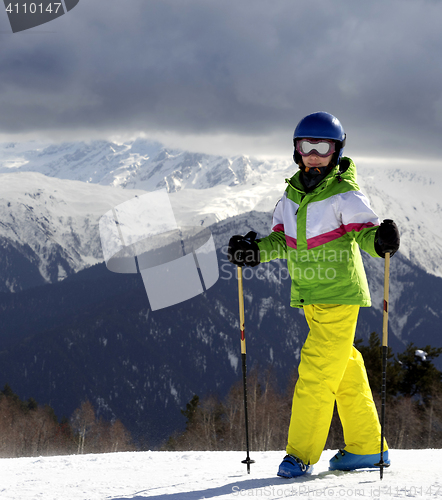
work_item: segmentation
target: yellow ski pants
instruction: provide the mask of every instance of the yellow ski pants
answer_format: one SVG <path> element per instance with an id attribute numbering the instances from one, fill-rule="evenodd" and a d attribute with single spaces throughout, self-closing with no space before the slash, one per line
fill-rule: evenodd
<path id="1" fill-rule="evenodd" d="M 303 308 L 310 331 L 301 352 L 301 358 L 298 370 L 299 377 L 295 387 L 286 453 L 300 457 L 306 463 L 313 464 L 318 461 L 325 446 L 332 418 L 335 400 L 343 428 L 346 451 L 358 455 L 379 453 L 381 429 L 377 412 L 369 385 L 364 363 L 361 355 L 353 345 L 359 307 L 355 305 L 308 305 Z M 388 449 L 384 442 L 384 450 Z"/>

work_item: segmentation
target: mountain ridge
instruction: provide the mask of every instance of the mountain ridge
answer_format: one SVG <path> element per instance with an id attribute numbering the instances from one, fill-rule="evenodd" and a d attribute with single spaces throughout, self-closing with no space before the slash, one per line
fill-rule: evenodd
<path id="1" fill-rule="evenodd" d="M 271 212 L 285 189 L 284 179 L 293 175 L 297 168 L 291 160 L 270 159 L 262 160 L 245 156 L 230 158 L 169 149 L 154 141 L 140 138 L 124 144 L 106 141 L 94 141 L 87 143 L 38 144 L 0 144 L 0 175 L 3 181 L 0 187 L 0 220 L 7 221 L 11 213 L 19 211 L 22 217 L 9 223 L 9 234 L 0 224 L 0 237 L 24 245 L 29 243 L 28 231 L 36 239 L 35 224 L 45 225 L 59 219 L 59 211 L 65 205 L 64 198 L 70 198 L 71 215 L 64 210 L 63 226 L 72 225 L 69 216 L 77 227 L 71 227 L 72 236 L 79 238 L 81 248 L 77 256 L 73 244 L 68 241 L 60 242 L 62 247 L 69 248 L 69 257 L 59 257 L 63 262 L 59 277 L 45 269 L 44 262 L 39 266 L 44 282 L 53 281 L 101 260 L 97 225 L 99 217 L 112 207 L 130 198 L 153 190 L 164 189 L 168 191 L 178 225 L 208 225 L 249 211 Z M 358 182 L 380 218 L 393 218 L 398 224 L 401 234 L 401 252 L 417 265 L 434 275 L 442 277 L 442 204 L 438 201 L 442 187 L 442 171 L 417 169 L 414 164 L 406 163 L 403 168 L 397 168 L 397 163 L 386 161 L 386 167 L 362 158 L 356 161 L 358 172 Z M 27 221 L 25 216 L 40 209 L 39 220 Z M 46 245 L 44 230 L 38 245 L 42 248 Z M 21 235 L 12 235 L 10 230 L 12 225 Z M 93 248 L 87 248 L 86 239 Z M 80 201 L 76 203 L 71 193 Z M 29 222 L 34 225 L 34 229 L 29 228 Z M 18 199 L 20 204 L 12 206 Z M 40 259 L 39 254 L 32 259 Z"/>

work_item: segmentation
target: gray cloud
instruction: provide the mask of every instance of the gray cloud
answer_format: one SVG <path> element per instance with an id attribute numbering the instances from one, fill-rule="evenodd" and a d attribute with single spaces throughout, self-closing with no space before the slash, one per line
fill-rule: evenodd
<path id="1" fill-rule="evenodd" d="M 1 134 L 56 131 L 74 135 L 133 133 L 141 132 L 201 136 L 222 134 L 228 137 L 242 136 L 262 141 L 267 136 L 276 137 L 281 133 L 280 145 L 286 142 L 298 120 L 306 114 L 323 108 L 339 117 L 347 131 L 351 148 L 359 154 L 438 156 L 438 144 L 442 129 L 442 2 L 426 0 L 401 0 L 365 2 L 350 0 L 234 0 L 216 1 L 206 0 L 82 0 L 69 14 L 27 33 L 8 34 L 6 13 L 0 20 L 2 50 L 0 54 L 0 130 Z"/>

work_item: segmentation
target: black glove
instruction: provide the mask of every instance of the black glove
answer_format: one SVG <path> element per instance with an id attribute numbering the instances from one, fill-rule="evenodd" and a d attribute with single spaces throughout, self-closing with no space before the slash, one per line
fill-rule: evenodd
<path id="1" fill-rule="evenodd" d="M 229 242 L 227 257 L 230 262 L 240 267 L 245 265 L 253 267 L 260 263 L 259 248 L 255 240 L 257 233 L 251 231 L 244 236 L 238 235 L 232 236 Z"/>
<path id="2" fill-rule="evenodd" d="M 389 219 L 385 219 L 380 225 L 377 230 L 375 237 L 375 250 L 380 257 L 385 257 L 385 253 L 390 252 L 390 256 L 393 256 L 399 248 L 400 244 L 400 238 L 398 229 L 394 221 Z"/>

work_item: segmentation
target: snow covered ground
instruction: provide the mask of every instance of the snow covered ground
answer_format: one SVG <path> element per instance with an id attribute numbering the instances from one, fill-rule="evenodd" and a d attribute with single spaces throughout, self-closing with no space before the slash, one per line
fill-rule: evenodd
<path id="1" fill-rule="evenodd" d="M 247 474 L 246 466 L 240 462 L 246 457 L 246 452 L 142 452 L 93 455 L 10 459 L 0 459 L 0 499 L 5 500 L 102 500 L 145 499 L 182 500 L 253 498 L 283 499 L 288 498 L 392 498 L 442 498 L 442 450 L 391 450 L 392 467 L 384 470 L 384 477 L 381 482 L 379 470 L 371 470 L 348 472 L 328 472 L 328 461 L 335 452 L 326 450 L 310 476 L 287 480 L 277 477 L 276 472 L 285 452 L 251 452 L 249 456 L 257 462 L 251 465 L 251 474 Z"/>

